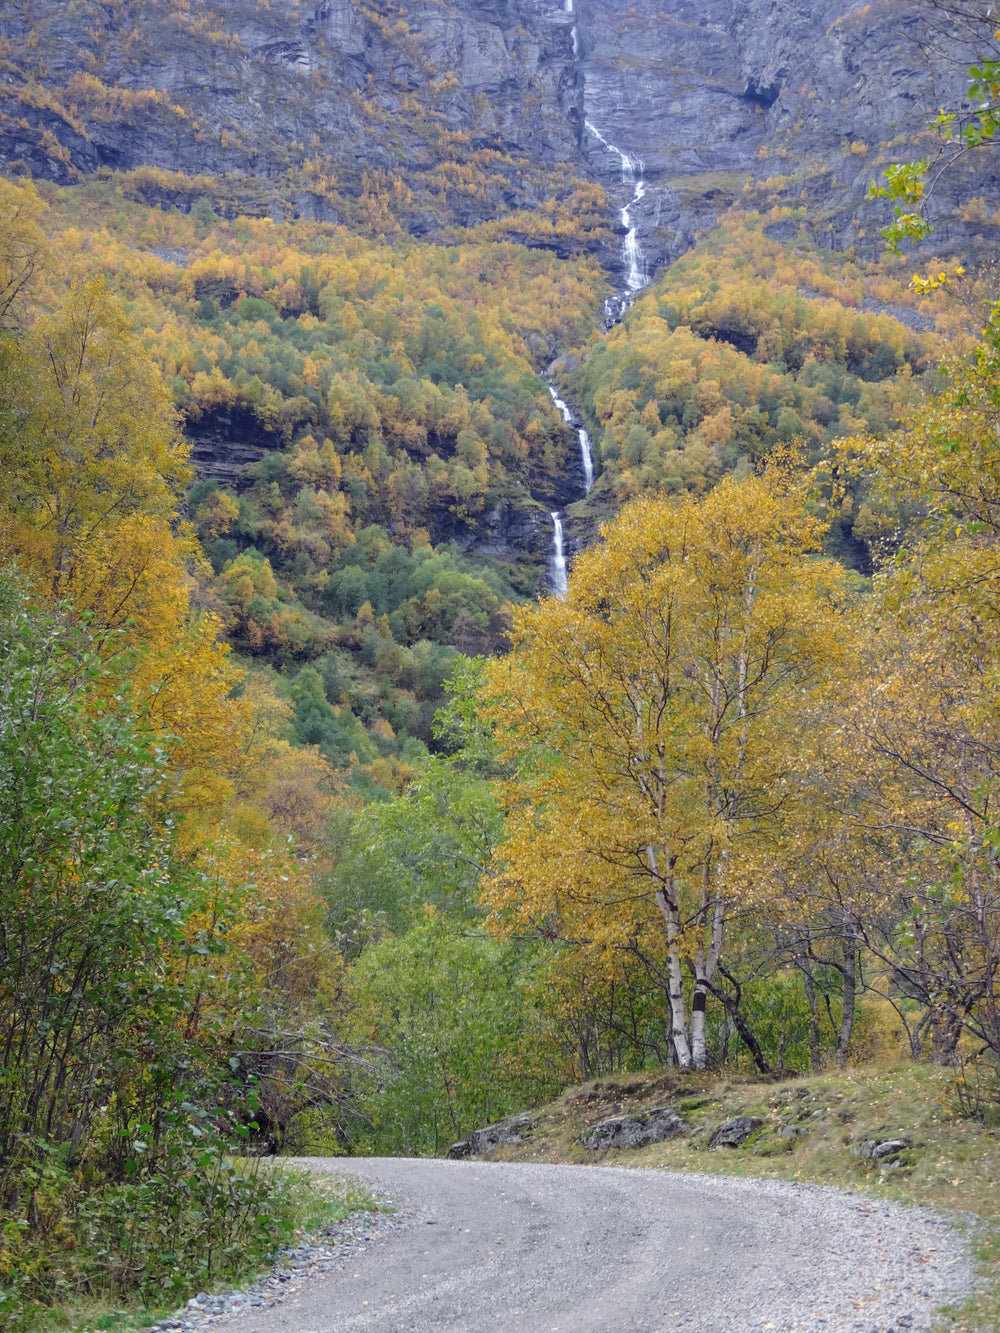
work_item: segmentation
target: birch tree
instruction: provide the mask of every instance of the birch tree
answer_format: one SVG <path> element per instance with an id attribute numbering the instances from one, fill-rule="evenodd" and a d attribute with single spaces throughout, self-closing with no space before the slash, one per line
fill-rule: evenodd
<path id="1" fill-rule="evenodd" d="M 727 911 L 763 891 L 759 871 L 784 822 L 793 817 L 802 781 L 801 743 L 844 650 L 843 570 L 816 555 L 823 528 L 784 469 L 766 476 L 726 480 L 702 500 L 640 498 L 603 531 L 603 543 L 579 557 L 565 601 L 550 599 L 515 614 L 510 656 L 489 666 L 483 714 L 494 724 L 502 756 L 519 765 L 519 775 L 502 789 L 509 825 L 485 894 L 496 929 L 538 932 L 597 951 L 630 948 L 662 963 L 674 1052 L 681 1067 L 706 1067 L 706 1001 L 724 949 Z"/>

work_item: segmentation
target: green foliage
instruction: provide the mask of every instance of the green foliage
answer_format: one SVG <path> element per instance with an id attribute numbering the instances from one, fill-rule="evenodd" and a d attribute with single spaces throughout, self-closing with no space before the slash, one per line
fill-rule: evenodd
<path id="1" fill-rule="evenodd" d="M 457 929 L 444 914 L 430 911 L 402 937 L 388 937 L 366 949 L 351 973 L 350 992 L 358 1007 L 351 1035 L 383 1049 L 385 1054 L 371 1078 L 355 1075 L 355 1094 L 363 1119 L 353 1138 L 354 1151 L 419 1155 L 434 1155 L 475 1128 L 530 1105 L 562 1084 L 544 1016 L 531 1001 L 530 989 L 533 958 L 471 930 Z"/>
<path id="2" fill-rule="evenodd" d="M 494 791 L 488 781 L 471 771 L 463 755 L 458 761 L 433 758 L 422 761 L 404 795 L 399 800 L 371 804 L 354 815 L 337 815 L 332 838 L 333 866 L 322 881 L 330 929 L 348 952 L 354 953 L 374 926 L 404 931 L 430 905 L 464 921 L 474 916 L 477 887 L 503 823 Z"/>
<path id="3" fill-rule="evenodd" d="M 731 470 L 757 464 L 779 444 L 802 440 L 815 459 L 837 435 L 890 429 L 913 396 L 910 378 L 927 367 L 927 351 L 905 326 L 887 315 L 863 310 L 868 290 L 859 270 L 839 257 L 800 244 L 794 251 L 762 234 L 748 214 L 733 212 L 690 254 L 675 263 L 634 306 L 624 322 L 599 342 L 571 377 L 569 391 L 594 424 L 607 487 L 619 501 L 651 490 L 701 492 Z"/>
<path id="4" fill-rule="evenodd" d="M 99 1109 L 113 1103 L 133 1078 L 146 1031 L 169 1026 L 178 1000 L 163 972 L 162 955 L 178 950 L 187 886 L 173 857 L 158 798 L 163 782 L 163 758 L 124 710 L 94 713 L 97 691 L 108 683 L 83 631 L 70 631 L 17 599 L 16 584 L 6 583 L 7 610 L 0 628 L 0 881 L 4 930 L 0 951 L 0 1048 L 3 1052 L 3 1094 L 0 1098 L 0 1170 L 9 1181 L 40 1136 L 50 1143 L 69 1143 L 72 1160 L 77 1160 Z"/>
<path id="5" fill-rule="evenodd" d="M 101 1292 L 173 1303 L 201 1284 L 261 1262 L 290 1231 L 288 1195 L 268 1176 L 236 1167 L 227 1155 L 230 1143 L 250 1137 L 256 1098 L 223 1076 L 212 1002 L 219 983 L 210 962 L 221 950 L 227 907 L 174 851 L 163 745 L 127 708 L 129 659 L 120 653 L 103 666 L 85 627 L 28 601 L 9 571 L 0 580 L 0 1049 L 0 1313 L 16 1325 L 33 1308 Z"/>
<path id="6" fill-rule="evenodd" d="M 271 1260 L 278 1246 L 292 1239 L 299 1204 L 291 1181 L 253 1161 L 233 1159 L 231 1144 L 204 1110 L 183 1100 L 162 1115 L 159 1144 L 154 1147 L 155 1126 L 138 1124 L 132 1128 L 127 1171 L 122 1180 L 100 1179 L 94 1169 L 72 1169 L 64 1148 L 40 1147 L 31 1181 L 20 1207 L 4 1215 L 8 1232 L 18 1244 L 0 1252 L 0 1283 L 7 1291 L 7 1308 L 0 1311 L 12 1328 L 36 1326 L 43 1308 L 88 1299 L 143 1304 L 149 1308 L 169 1308 L 215 1282 L 251 1273 Z"/>

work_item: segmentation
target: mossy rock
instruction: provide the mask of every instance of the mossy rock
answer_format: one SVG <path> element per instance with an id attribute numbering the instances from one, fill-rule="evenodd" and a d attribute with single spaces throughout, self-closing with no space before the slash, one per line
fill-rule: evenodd
<path id="1" fill-rule="evenodd" d="M 765 1158 L 774 1157 L 791 1153 L 794 1149 L 796 1141 L 796 1136 L 780 1137 L 762 1133 L 751 1148 L 752 1156 Z"/>

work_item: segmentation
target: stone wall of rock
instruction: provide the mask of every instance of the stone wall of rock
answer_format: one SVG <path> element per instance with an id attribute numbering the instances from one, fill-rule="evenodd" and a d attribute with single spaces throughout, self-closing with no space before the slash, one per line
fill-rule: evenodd
<path id="1" fill-rule="evenodd" d="M 878 221 L 863 195 L 882 163 L 918 153 L 918 134 L 940 105 L 957 105 L 965 91 L 967 50 L 956 45 L 953 61 L 928 56 L 921 46 L 926 18 L 907 0 L 879 0 L 853 7 L 831 0 L 575 0 L 499 0 L 195 0 L 185 7 L 162 0 L 124 0 L 112 7 L 66 5 L 59 0 L 13 0 L 0 11 L 0 33 L 9 55 L 0 91 L 0 167 L 65 181 L 78 172 L 148 166 L 246 179 L 255 210 L 340 219 L 323 191 L 287 187 L 308 162 L 321 158 L 351 197 L 362 198 L 377 173 L 417 190 L 403 227 L 425 237 L 543 203 L 570 172 L 602 182 L 620 207 L 629 201 L 618 159 L 583 127 L 589 117 L 610 142 L 643 161 L 647 192 L 635 215 L 652 269 L 685 250 L 725 207 L 760 185 L 754 196 L 798 206 L 811 237 L 842 248 L 866 235 L 876 249 Z M 990 212 L 1000 204 L 1000 186 L 985 155 L 972 155 L 961 178 L 939 188 L 940 208 L 953 211 L 954 200 L 982 194 Z M 490 154 L 489 181 L 481 189 L 440 189 L 442 168 L 470 163 L 477 152 L 476 172 Z M 938 240 L 964 236 L 961 222 L 939 229 Z M 115 94 L 97 98 L 87 80 L 99 80 Z M 62 108 L 36 91 L 60 89 Z M 614 250 L 594 239 L 599 254 L 613 260 Z"/>
<path id="2" fill-rule="evenodd" d="M 635 0 L 577 0 L 586 114 L 614 144 L 643 159 L 647 193 L 642 205 L 642 225 L 649 249 L 659 261 L 681 254 L 725 206 L 746 196 L 743 187 L 771 180 L 775 199 L 806 209 L 818 238 L 841 249 L 857 241 L 859 225 L 877 246 L 878 222 L 864 196 L 882 161 L 906 160 L 919 154 L 916 137 L 940 106 L 959 105 L 968 83 L 963 51 L 953 60 L 929 59 L 921 44 L 926 26 L 917 8 L 898 0 L 848 7 L 837 0 Z M 998 183 L 985 159 L 939 196 L 942 213 L 951 211 L 956 190 L 997 200 Z M 615 192 L 617 165 L 591 136 L 583 145 L 592 172 Z"/>

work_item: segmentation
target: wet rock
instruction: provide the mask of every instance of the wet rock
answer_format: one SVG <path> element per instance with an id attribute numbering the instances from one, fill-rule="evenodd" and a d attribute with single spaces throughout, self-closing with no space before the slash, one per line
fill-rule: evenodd
<path id="1" fill-rule="evenodd" d="M 678 1136 L 686 1130 L 686 1124 L 673 1107 L 668 1106 L 630 1115 L 621 1115 L 605 1119 L 590 1128 L 577 1141 L 592 1152 L 637 1147 L 659 1142 Z"/>

